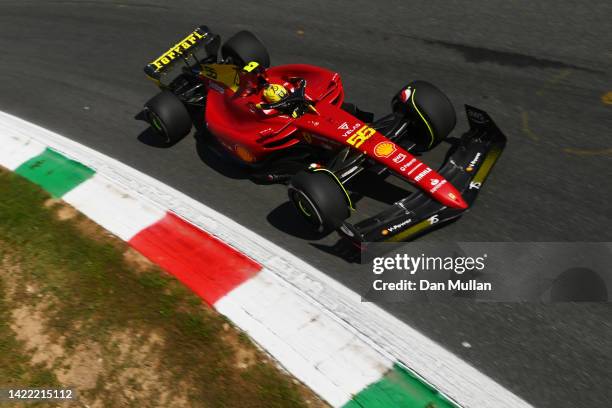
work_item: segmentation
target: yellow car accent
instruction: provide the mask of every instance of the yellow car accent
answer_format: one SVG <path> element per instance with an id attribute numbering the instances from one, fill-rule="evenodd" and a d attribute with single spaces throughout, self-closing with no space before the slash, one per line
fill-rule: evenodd
<path id="1" fill-rule="evenodd" d="M 201 76 L 202 75 L 223 85 L 235 92 L 238 90 L 239 84 L 239 79 L 238 70 L 237 66 L 233 65 L 221 64 L 206 64 L 202 66 Z"/>
<path id="2" fill-rule="evenodd" d="M 301 200 L 298 200 L 298 205 L 300 209 L 307 217 L 311 217 L 312 216 L 304 207 Z"/>
<path id="3" fill-rule="evenodd" d="M 407 238 L 422 231 L 431 226 L 431 224 L 428 219 L 426 219 L 410 227 L 404 231 L 386 240 L 388 242 L 398 242 L 403 241 Z M 387 234 L 382 234 L 385 235 Z"/>
<path id="4" fill-rule="evenodd" d="M 434 140 L 435 140 L 433 131 L 431 127 L 423 115 L 422 115 L 414 101 L 414 97 L 416 93 L 416 89 L 414 89 L 411 96 L 411 101 L 414 107 L 418 114 L 426 125 L 428 130 L 430 134 L 431 141 L 428 146 L 429 147 L 433 146 Z"/>
<path id="5" fill-rule="evenodd" d="M 354 209 L 350 196 L 344 186 L 333 172 L 327 169 L 323 168 L 318 168 L 312 171 L 315 172 L 322 171 L 326 172 L 332 176 L 336 181 L 343 191 L 347 199 L 349 206 L 350 210 L 354 210 Z"/>
<path id="6" fill-rule="evenodd" d="M 247 64 L 247 65 L 243 67 L 243 71 L 247 72 L 251 72 L 256 69 L 259 65 L 260 64 L 255 61 L 252 61 Z"/>
<path id="7" fill-rule="evenodd" d="M 285 87 L 279 84 L 270 84 L 265 87 L 263 92 L 263 96 L 264 100 L 268 103 L 276 103 L 280 101 L 285 97 L 286 97 L 288 93 Z"/>
<path id="8" fill-rule="evenodd" d="M 476 183 L 483 183 L 490 172 L 492 167 L 500 155 L 503 149 L 495 147 L 490 150 L 472 181 Z"/>
<path id="9" fill-rule="evenodd" d="M 207 34 L 205 33 L 201 33 L 198 28 L 186 37 L 180 41 L 159 57 L 150 64 L 155 67 L 157 71 L 162 70 L 165 66 L 169 65 L 172 61 L 179 57 L 194 46 L 201 40 L 205 38 Z"/>
<path id="10" fill-rule="evenodd" d="M 347 139 L 347 143 L 355 147 L 355 148 L 359 148 L 362 144 L 374 135 L 376 131 L 367 125 L 364 125 L 352 135 Z"/>

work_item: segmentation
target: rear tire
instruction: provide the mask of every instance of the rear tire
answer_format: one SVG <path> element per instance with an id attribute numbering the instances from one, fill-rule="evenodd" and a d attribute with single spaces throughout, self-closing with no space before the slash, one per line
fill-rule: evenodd
<path id="1" fill-rule="evenodd" d="M 231 63 L 242 67 L 252 61 L 256 61 L 262 66 L 266 68 L 270 67 L 270 56 L 264 44 L 252 33 L 248 31 L 240 31 L 226 41 L 221 48 L 221 54 L 224 59 L 229 59 Z"/>
<path id="2" fill-rule="evenodd" d="M 417 123 L 422 137 L 418 137 L 414 141 L 425 150 L 431 149 L 445 139 L 455 127 L 456 123 L 456 115 L 454 107 L 448 97 L 440 90 L 429 82 L 417 80 L 410 83 L 401 89 L 394 97 L 392 101 L 393 112 L 405 115 Z"/>
<path id="3" fill-rule="evenodd" d="M 179 140 L 185 136 L 190 132 L 192 125 L 191 117 L 187 109 L 181 101 L 170 91 L 164 90 L 150 100 L 145 105 L 145 110 L 147 122 L 152 126 L 150 127 L 159 134 L 167 144 L 171 144 Z"/>
<path id="4" fill-rule="evenodd" d="M 316 172 L 300 172 L 293 177 L 289 185 L 288 195 L 291 201 L 304 219 L 315 227 L 318 232 L 328 232 L 339 228 L 350 215 L 350 210 L 348 198 L 339 182 L 330 174 L 324 171 L 318 171 Z"/>

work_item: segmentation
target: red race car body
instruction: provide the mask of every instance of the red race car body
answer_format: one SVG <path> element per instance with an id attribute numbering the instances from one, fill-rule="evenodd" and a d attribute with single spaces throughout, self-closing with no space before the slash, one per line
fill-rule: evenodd
<path id="1" fill-rule="evenodd" d="M 302 141 L 330 149 L 337 149 L 347 146 L 358 149 L 374 160 L 382 164 L 406 180 L 415 185 L 445 206 L 462 210 L 468 206 L 457 189 L 437 172 L 385 136 L 341 108 L 345 96 L 340 77 L 337 73 L 314 66 L 301 64 L 297 65 L 286 65 L 270 68 L 265 71 L 266 82 L 281 84 L 291 92 L 296 88 L 290 80 L 295 77 L 305 79 L 308 85 L 305 91 L 307 99 L 311 100 L 315 109 L 297 118 L 280 112 L 259 109 L 256 105 L 263 101 L 263 87 L 247 94 L 241 94 L 242 81 L 248 81 L 246 75 L 241 76 L 236 66 L 233 74 L 220 74 L 217 70 L 228 71 L 227 64 L 209 68 L 201 73 L 210 89 L 206 106 L 205 117 L 208 128 L 225 148 L 239 159 L 249 163 L 265 160 L 270 153 L 288 148 Z M 225 81 L 230 77 L 232 82 Z"/>
<path id="2" fill-rule="evenodd" d="M 392 98 L 392 112 L 375 120 L 373 115 L 345 102 L 343 85 L 339 74 L 314 65 L 294 64 L 270 67 L 270 57 L 265 47 L 255 35 L 246 31 L 239 32 L 221 45 L 220 35 L 211 33 L 207 26 L 201 26 L 145 67 L 146 75 L 161 88 L 161 92 L 145 104 L 143 116 L 166 145 L 172 145 L 188 134 L 193 126 L 204 119 L 206 139 L 217 142 L 211 148 L 222 146 L 226 153 L 249 170 L 249 177 L 256 182 L 287 183 L 289 197 L 300 214 L 320 232 L 334 230 L 362 249 L 371 242 L 409 240 L 431 229 L 436 225 L 456 219 L 471 206 L 506 144 L 506 138 L 486 112 L 465 104 L 470 129 L 458 138 L 449 137 L 456 124 L 456 111 L 449 99 L 436 86 L 424 81 L 411 81 Z M 384 178 L 389 172 L 417 187 L 418 190 L 395 202 L 382 212 L 356 223 L 349 220 L 354 210 L 351 185 L 363 171 Z M 417 157 L 422 153 L 431 150 L 444 141 L 451 145 L 441 166 L 436 171 Z M 182 72 L 167 85 L 161 80 L 179 60 L 185 62 Z M 275 100 L 264 92 L 278 88 L 284 93 Z M 207 55 L 201 60 L 194 51 L 204 47 Z"/>

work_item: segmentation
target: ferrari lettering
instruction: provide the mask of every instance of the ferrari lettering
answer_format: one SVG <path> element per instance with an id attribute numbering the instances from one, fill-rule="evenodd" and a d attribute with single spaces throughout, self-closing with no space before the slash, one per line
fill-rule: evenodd
<path id="1" fill-rule="evenodd" d="M 362 144 L 373 136 L 377 132 L 369 126 L 364 125 L 348 139 L 347 138 L 347 143 L 355 147 L 355 148 L 359 148 Z"/>
<path id="2" fill-rule="evenodd" d="M 431 172 L 431 168 L 428 167 L 422 171 L 415 177 L 415 181 L 419 181 L 423 178 L 428 174 Z"/>
<path id="3" fill-rule="evenodd" d="M 206 37 L 196 30 L 184 39 L 175 45 L 165 53 L 154 61 L 152 63 L 156 68 L 158 70 L 162 69 L 169 64 L 178 57 L 180 57 L 184 52 L 193 47 L 199 40 Z"/>

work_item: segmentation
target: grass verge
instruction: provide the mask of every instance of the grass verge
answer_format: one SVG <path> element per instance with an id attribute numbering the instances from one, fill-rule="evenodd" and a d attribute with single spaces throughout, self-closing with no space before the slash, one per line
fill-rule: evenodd
<path id="1" fill-rule="evenodd" d="M 78 391 L 79 399 L 75 406 L 104 407 L 110 406 L 217 407 L 313 407 L 326 406 L 311 391 L 283 372 L 243 334 L 179 283 L 125 244 L 61 201 L 51 199 L 47 193 L 19 176 L 0 169 L 0 336 L 0 387 L 29 387 L 72 386 Z"/>

